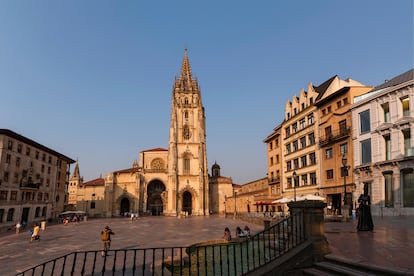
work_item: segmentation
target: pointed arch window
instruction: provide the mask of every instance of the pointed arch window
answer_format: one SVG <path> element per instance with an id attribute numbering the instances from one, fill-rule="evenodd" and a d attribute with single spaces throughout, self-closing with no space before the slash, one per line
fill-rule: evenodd
<path id="1" fill-rule="evenodd" d="M 183 163 L 184 174 L 189 174 L 190 172 L 190 159 L 187 155 L 185 158 L 184 156 Z"/>
<path id="2" fill-rule="evenodd" d="M 185 111 L 184 114 L 184 118 L 187 119 L 188 119 L 188 111 Z"/>
<path id="3" fill-rule="evenodd" d="M 189 104 L 189 102 L 188 98 L 185 98 L 184 100 L 184 104 L 187 105 Z"/>

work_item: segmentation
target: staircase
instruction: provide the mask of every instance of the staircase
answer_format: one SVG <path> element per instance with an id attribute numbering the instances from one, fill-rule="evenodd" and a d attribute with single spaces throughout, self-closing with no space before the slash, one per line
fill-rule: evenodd
<path id="1" fill-rule="evenodd" d="M 357 276 L 376 275 L 385 275 L 389 276 L 394 275 L 413 275 L 406 271 L 402 270 L 394 269 L 361 263 L 357 261 L 348 259 L 333 255 L 326 255 L 323 261 L 315 263 L 312 267 L 303 269 L 302 271 L 302 275 L 328 276 L 339 275 L 353 275 Z"/>

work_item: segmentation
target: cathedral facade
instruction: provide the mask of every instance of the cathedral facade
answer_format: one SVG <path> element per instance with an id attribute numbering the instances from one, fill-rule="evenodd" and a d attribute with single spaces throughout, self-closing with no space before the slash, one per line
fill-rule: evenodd
<path id="1" fill-rule="evenodd" d="M 225 196 L 218 190 L 223 189 L 231 195 L 232 185 L 231 181 L 226 181 L 218 187 L 214 183 L 215 193 L 210 193 L 208 166 L 207 162 L 205 116 L 201 94 L 197 79 L 193 77 L 187 52 L 185 51 L 180 74 L 175 80 L 172 93 L 171 112 L 168 149 L 162 148 L 151 149 L 140 152 L 138 161 L 134 161 L 132 168 L 111 172 L 105 176 L 104 200 L 103 209 L 96 212 L 106 217 L 128 213 L 138 213 L 142 215 L 152 215 L 179 216 L 183 214 L 202 216 L 220 212 L 224 207 L 217 204 L 210 206 L 210 202 L 222 202 L 217 198 Z M 79 210 L 85 204 L 78 201 L 75 207 Z M 93 199 L 82 199 L 91 203 Z M 88 185 L 78 185 L 85 189 Z M 81 179 L 77 172 L 76 179 Z"/>

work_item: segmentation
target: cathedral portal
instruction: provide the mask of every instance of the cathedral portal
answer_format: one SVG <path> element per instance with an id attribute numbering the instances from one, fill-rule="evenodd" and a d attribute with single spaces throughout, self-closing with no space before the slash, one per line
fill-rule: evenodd
<path id="1" fill-rule="evenodd" d="M 183 200 L 182 207 L 182 211 L 184 211 L 188 213 L 188 215 L 191 215 L 192 213 L 192 196 L 190 192 L 186 191 L 183 194 Z"/>
<path id="2" fill-rule="evenodd" d="M 152 215 L 157 216 L 162 215 L 164 207 L 163 208 L 164 203 L 162 197 L 163 192 L 166 190 L 165 186 L 161 181 L 157 180 L 153 180 L 148 184 L 147 193 L 148 196 L 147 201 L 147 209 L 151 214 Z"/>
<path id="3" fill-rule="evenodd" d="M 125 212 L 126 213 L 130 212 L 130 202 L 127 198 L 123 198 L 121 201 L 120 206 L 120 210 L 122 216 Z"/>

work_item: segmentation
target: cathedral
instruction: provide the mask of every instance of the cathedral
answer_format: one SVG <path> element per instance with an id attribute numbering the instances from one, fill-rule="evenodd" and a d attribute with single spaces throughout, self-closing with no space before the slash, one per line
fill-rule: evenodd
<path id="1" fill-rule="evenodd" d="M 230 178 L 220 176 L 220 170 L 217 164 L 213 165 L 213 176 L 209 178 L 207 159 L 205 114 L 197 78 L 193 78 L 187 51 L 185 49 L 180 75 L 175 80 L 172 93 L 169 138 L 168 149 L 162 148 L 157 148 L 145 150 L 139 153 L 139 159 L 133 163 L 132 168 L 112 172 L 107 174 L 104 179 L 100 178 L 84 183 L 79 171 L 78 162 L 68 184 L 68 209 L 80 210 L 85 211 L 91 216 L 98 216 L 109 217 L 129 213 L 136 213 L 143 215 L 181 216 L 181 214 L 200 216 L 205 216 L 211 213 L 224 213 L 224 198 L 232 195 L 232 182 Z"/>

